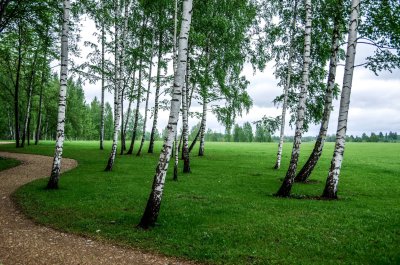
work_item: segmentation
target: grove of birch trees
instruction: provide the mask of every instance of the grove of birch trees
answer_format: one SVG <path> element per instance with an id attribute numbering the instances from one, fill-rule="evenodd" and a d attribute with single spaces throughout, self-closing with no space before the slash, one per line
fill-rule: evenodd
<path id="1" fill-rule="evenodd" d="M 207 156 L 207 119 L 213 114 L 225 131 L 225 141 L 238 141 L 239 137 L 253 142 L 252 125 L 256 128 L 257 139 L 279 132 L 277 155 L 265 164 L 282 172 L 283 181 L 275 196 L 290 197 L 292 186 L 299 182 L 307 182 L 322 154 L 329 127 L 337 126 L 336 140 L 325 188 L 321 193 L 321 199 L 338 199 L 339 179 L 344 153 L 351 92 L 354 72 L 359 67 L 365 67 L 376 73 L 400 67 L 400 2 L 395 0 L 193 0 L 132 0 L 36 1 L 0 0 L 0 137 L 14 140 L 17 148 L 47 140 L 56 140 L 53 167 L 47 188 L 57 189 L 59 185 L 64 140 L 97 140 L 99 152 L 108 152 L 108 160 L 104 162 L 104 170 L 111 171 L 121 155 L 130 156 L 134 164 L 146 153 L 158 153 L 154 143 L 162 138 L 163 143 L 149 197 L 139 227 L 146 229 L 155 225 L 160 211 L 164 187 L 170 162 L 175 164 L 175 181 L 180 173 L 189 174 L 197 169 L 190 164 L 190 156 Z M 278 86 L 283 89 L 273 102 L 282 109 L 279 117 L 271 117 L 268 113 L 259 121 L 239 127 L 236 123 L 237 118 L 250 110 L 253 103 L 248 91 L 250 83 L 243 70 L 246 65 L 257 71 L 264 71 L 268 65 L 272 65 Z M 314 148 L 304 166 L 299 163 L 303 135 L 311 124 L 321 124 Z M 288 170 L 282 169 L 281 164 L 287 120 L 296 128 Z M 80 22 L 84 19 L 92 20 L 94 26 L 92 39 L 84 41 L 84 49 L 89 52 L 78 63 L 70 58 L 80 54 Z M 370 45 L 374 51 L 359 66 L 354 62 L 358 45 Z M 86 104 L 83 88 L 86 84 L 97 85 L 98 94 L 91 102 Z M 333 103 L 340 96 L 338 123 L 329 125 Z M 168 122 L 161 136 L 159 119 L 161 111 L 169 113 Z M 338 84 L 337 68 L 344 66 L 343 84 Z M 106 94 L 113 94 L 113 103 L 106 102 Z M 191 133 L 189 121 L 199 123 Z M 201 111 L 194 111 L 194 106 L 201 106 Z M 111 148 L 104 142 L 111 141 Z"/>

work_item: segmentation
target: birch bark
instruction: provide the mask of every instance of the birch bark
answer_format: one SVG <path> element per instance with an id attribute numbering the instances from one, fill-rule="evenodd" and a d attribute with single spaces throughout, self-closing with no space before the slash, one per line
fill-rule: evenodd
<path id="1" fill-rule="evenodd" d="M 61 59 L 60 82 L 59 102 L 58 111 L 57 134 L 56 140 L 55 151 L 52 167 L 51 175 L 47 185 L 47 189 L 57 189 L 60 175 L 63 150 L 64 136 L 65 119 L 66 109 L 66 98 L 68 75 L 68 50 L 69 30 L 70 0 L 63 0 L 63 23 L 62 27 L 61 48 Z"/>
<path id="2" fill-rule="evenodd" d="M 282 109 L 282 113 L 280 133 L 280 138 L 278 146 L 277 159 L 275 164 L 274 169 L 280 169 L 284 137 L 286 118 L 288 95 L 291 84 L 292 65 L 294 52 L 294 47 L 293 43 L 294 37 L 297 18 L 297 0 L 294 3 L 292 23 L 290 31 L 289 52 L 288 65 L 288 69 L 287 74 L 286 83 L 284 87 L 284 99 Z"/>
<path id="3" fill-rule="evenodd" d="M 104 108 L 105 100 L 105 27 L 104 6 L 104 0 L 102 0 L 101 3 L 101 8 L 103 15 L 101 31 L 101 107 L 100 128 L 100 150 L 104 150 L 104 132 L 105 120 L 104 122 L 105 116 L 105 106 Z"/>
<path id="4" fill-rule="evenodd" d="M 312 18 L 311 20 L 312 11 L 311 0 L 305 0 L 306 17 L 305 24 L 304 55 L 303 63 L 302 80 L 302 84 L 300 93 L 300 97 L 298 105 L 297 114 L 296 127 L 294 140 L 291 158 L 289 167 L 283 182 L 279 190 L 275 196 L 286 197 L 290 196 L 291 189 L 293 184 L 296 173 L 300 151 L 305 113 L 307 90 L 309 83 L 309 67 L 310 63 L 311 41 L 311 30 Z"/>
<path id="5" fill-rule="evenodd" d="M 315 145 L 311 154 L 306 163 L 297 175 L 294 181 L 301 182 L 307 182 L 308 179 L 316 165 L 319 159 L 322 154 L 322 152 L 326 138 L 329 122 L 330 117 L 332 109 L 333 92 L 335 85 L 337 64 L 338 64 L 340 33 L 340 20 L 341 14 L 335 16 L 333 32 L 332 38 L 331 55 L 330 59 L 328 79 L 327 84 L 327 88 L 325 94 L 324 111 L 321 125 L 317 139 Z M 343 0 L 339 0 L 338 3 L 339 10 L 342 10 Z"/>
<path id="6" fill-rule="evenodd" d="M 178 67 L 174 77 L 174 84 L 169 119 L 167 127 L 168 133 L 163 146 L 154 178 L 151 194 L 150 194 L 145 211 L 139 224 L 139 227 L 146 229 L 155 225 L 159 213 L 164 186 L 166 174 L 168 167 L 171 154 L 172 145 L 177 128 L 182 95 L 182 91 L 185 75 L 188 42 L 192 13 L 192 0 L 183 0 L 183 18 L 181 24 L 181 30 L 179 40 Z"/>
<path id="7" fill-rule="evenodd" d="M 131 142 L 130 147 L 127 153 L 129 155 L 133 154 L 134 145 L 136 137 L 138 124 L 140 106 L 142 94 L 142 71 L 143 65 L 144 39 L 144 32 L 143 32 L 140 39 L 141 53 L 139 63 L 139 69 L 137 98 L 137 103 L 135 113 L 135 119 L 133 129 Z M 143 19 L 142 28 L 143 28 L 146 23 L 146 19 Z"/>
<path id="8" fill-rule="evenodd" d="M 345 147 L 345 138 L 346 134 L 351 91 L 353 78 L 357 41 L 357 31 L 360 13 L 360 0 L 352 0 L 351 7 L 351 13 L 349 27 L 345 67 L 342 90 L 339 113 L 335 147 L 330 169 L 326 182 L 326 185 L 322 197 L 328 199 L 337 199 L 337 190 Z"/>
<path id="9" fill-rule="evenodd" d="M 120 87 L 119 64 L 119 48 L 120 50 L 119 43 L 119 25 L 118 16 L 120 12 L 119 1 L 116 1 L 115 6 L 115 30 L 114 34 L 115 48 L 115 56 L 114 60 L 115 60 L 114 72 L 115 76 L 114 107 L 114 127 L 112 147 L 105 171 L 111 171 L 114 164 L 117 151 L 118 138 L 120 127 L 120 91 L 121 87 Z"/>
<path id="10" fill-rule="evenodd" d="M 148 153 L 153 153 L 154 151 L 154 147 L 155 135 L 157 127 L 158 120 L 159 102 L 160 84 L 161 78 L 160 80 L 161 70 L 161 65 L 162 55 L 163 43 L 162 38 L 163 40 L 163 33 L 160 29 L 159 36 L 158 59 L 157 73 L 156 82 L 155 101 L 153 119 L 152 132 L 151 130 L 150 142 L 149 146 Z"/>
<path id="11" fill-rule="evenodd" d="M 200 144 L 198 156 L 204 156 L 205 136 L 206 125 L 207 113 L 207 100 L 204 96 L 203 98 L 203 108 L 201 124 L 200 128 Z"/>
<path id="12" fill-rule="evenodd" d="M 182 129 L 183 141 L 182 156 L 184 161 L 183 172 L 184 173 L 190 173 L 191 171 L 190 165 L 190 161 L 188 141 L 189 133 L 188 117 L 189 111 L 188 113 L 189 106 L 188 102 L 189 98 L 188 96 L 189 92 L 190 76 L 190 67 L 189 56 L 188 54 L 187 63 L 186 76 L 185 85 L 183 89 L 182 98 Z"/>
<path id="13" fill-rule="evenodd" d="M 137 153 L 137 156 L 140 156 L 144 143 L 145 140 L 146 126 L 148 114 L 148 110 L 149 98 L 151 86 L 151 79 L 152 67 L 153 61 L 152 61 L 154 50 L 154 33 L 153 35 L 151 47 L 150 63 L 149 70 L 149 75 L 147 91 L 146 95 L 145 112 L 143 127 L 142 132 L 142 137 L 139 149 Z"/>

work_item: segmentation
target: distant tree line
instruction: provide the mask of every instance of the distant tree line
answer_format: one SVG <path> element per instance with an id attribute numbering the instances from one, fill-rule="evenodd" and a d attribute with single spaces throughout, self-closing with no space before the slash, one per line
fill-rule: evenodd
<path id="1" fill-rule="evenodd" d="M 263 126 L 257 124 L 254 133 L 253 131 L 253 127 L 250 122 L 245 122 L 242 126 L 235 124 L 233 128 L 233 132 L 231 134 L 218 132 L 208 129 L 205 136 L 206 140 L 212 142 L 279 142 L 280 138 L 281 137 L 273 135 Z M 384 133 L 382 132 L 377 133 L 371 132 L 369 136 L 365 133 L 360 136 L 355 136 L 351 135 L 346 137 L 346 142 L 398 142 L 399 138 L 397 132 Z M 200 127 L 200 123 L 191 128 L 189 136 L 189 140 L 193 141 Z M 316 141 L 317 137 L 311 136 L 304 136 L 302 139 L 303 142 L 311 142 Z M 333 134 L 331 135 L 327 135 L 326 142 L 335 142 L 337 136 Z M 284 136 L 284 142 L 293 142 L 293 136 Z"/>

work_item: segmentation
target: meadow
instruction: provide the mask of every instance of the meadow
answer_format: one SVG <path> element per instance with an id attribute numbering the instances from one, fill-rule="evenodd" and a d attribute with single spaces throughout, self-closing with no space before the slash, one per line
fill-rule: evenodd
<path id="1" fill-rule="evenodd" d="M 173 164 L 170 165 L 160 214 L 157 226 L 147 231 L 136 228 L 144 209 L 150 191 L 158 155 L 144 153 L 141 157 L 131 156 L 117 156 L 114 172 L 104 172 L 111 143 L 106 144 L 106 150 L 99 151 L 97 142 L 65 142 L 64 157 L 76 159 L 80 164 L 77 168 L 62 175 L 59 190 L 45 190 L 46 179 L 37 180 L 22 187 L 13 195 L 15 201 L 27 215 L 37 222 L 57 229 L 119 244 L 209 264 L 400 264 L 400 144 L 380 143 L 347 143 L 339 187 L 339 200 L 331 201 L 291 198 L 278 198 L 271 196 L 276 192 L 287 169 L 291 147 L 290 142 L 284 145 L 283 161 L 281 170 L 272 170 L 275 160 L 277 143 L 206 143 L 206 157 L 198 157 L 195 152 L 191 156 L 192 173 L 187 175 L 180 173 L 178 182 L 172 181 Z M 333 150 L 333 144 L 328 143 L 319 164 L 311 178 L 313 184 L 295 184 L 293 191 L 295 195 L 321 195 L 324 186 Z M 29 146 L 24 149 L 15 149 L 13 145 L 0 145 L 0 151 L 32 153 L 53 156 L 54 142 L 44 142 L 37 146 Z M 300 164 L 304 162 L 313 147 L 313 143 L 303 143 Z M 161 150 L 160 142 L 155 150 Z"/>

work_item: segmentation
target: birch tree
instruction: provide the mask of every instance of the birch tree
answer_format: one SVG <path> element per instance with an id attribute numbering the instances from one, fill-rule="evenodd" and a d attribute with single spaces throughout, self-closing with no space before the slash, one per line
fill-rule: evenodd
<path id="1" fill-rule="evenodd" d="M 66 108 L 66 100 L 68 72 L 68 50 L 69 28 L 70 6 L 70 0 L 63 0 L 63 19 L 61 41 L 61 59 L 60 82 L 60 89 L 59 96 L 58 113 L 57 136 L 55 148 L 55 152 L 52 166 L 51 175 L 47 185 L 47 189 L 58 189 L 58 184 L 60 175 L 63 150 L 64 138 L 64 132 Z"/>
<path id="2" fill-rule="evenodd" d="M 114 125 L 113 140 L 111 150 L 108 161 L 106 166 L 105 171 L 111 171 L 114 164 L 117 151 L 118 138 L 120 127 L 121 98 L 120 90 L 121 88 L 121 83 L 119 67 L 120 66 L 119 61 L 120 57 L 119 54 L 120 50 L 119 41 L 119 32 L 120 28 L 118 17 L 121 11 L 118 1 L 116 1 L 115 6 L 114 18 L 115 20 L 114 44 L 115 49 L 114 53 L 115 59 L 114 57 L 115 62 L 114 66 L 115 76 L 114 100 Z"/>
<path id="3" fill-rule="evenodd" d="M 295 178 L 296 181 L 301 182 L 306 182 L 311 174 L 317 163 L 322 153 L 327 134 L 329 123 L 330 115 L 332 111 L 332 107 L 333 95 L 336 83 L 335 84 L 336 76 L 336 71 L 339 58 L 339 43 L 341 39 L 341 33 L 340 29 L 343 21 L 342 17 L 343 15 L 343 0 L 336 1 L 335 9 L 334 23 L 332 35 L 331 56 L 329 66 L 329 70 L 328 79 L 326 87 L 325 97 L 324 110 L 322 121 L 317 139 L 312 152 L 307 161 Z"/>
<path id="4" fill-rule="evenodd" d="M 154 48 L 154 34 L 153 32 L 153 37 L 151 42 L 150 57 L 150 63 L 148 77 L 148 85 L 146 93 L 145 113 L 142 131 L 142 136 L 140 145 L 139 149 L 137 153 L 137 156 L 140 156 L 145 141 L 146 127 L 147 120 L 148 114 L 149 97 L 150 93 L 151 85 L 152 64 L 153 64 L 152 60 L 154 52 L 153 50 Z"/>
<path id="5" fill-rule="evenodd" d="M 155 225 L 160 209 L 166 174 L 168 167 L 171 154 L 174 137 L 176 132 L 179 119 L 179 114 L 182 96 L 182 90 L 184 82 L 187 58 L 189 34 L 192 15 L 192 0 L 183 0 L 183 15 L 181 23 L 181 28 L 179 40 L 178 63 L 174 78 L 174 84 L 170 109 L 169 121 L 167 127 L 168 133 L 161 152 L 153 183 L 152 188 L 144 213 L 138 226 L 142 228 L 147 229 Z"/>
<path id="6" fill-rule="evenodd" d="M 289 167 L 283 182 L 276 196 L 285 197 L 290 196 L 290 192 L 293 184 L 296 172 L 300 150 L 302 136 L 305 111 L 306 103 L 307 89 L 309 82 L 309 70 L 311 47 L 311 35 L 312 11 L 311 0 L 305 0 L 306 17 L 305 22 L 304 50 L 303 68 L 302 79 L 302 86 L 301 88 L 297 114 L 296 127 L 294 140 L 291 158 Z"/>
<path id="7" fill-rule="evenodd" d="M 342 90 L 340 104 L 338 123 L 336 136 L 336 140 L 333 157 L 331 163 L 331 165 L 322 197 L 328 199 L 337 199 L 337 188 L 339 180 L 339 176 L 342 164 L 345 145 L 345 139 L 347 127 L 348 114 L 350 102 L 350 97 L 352 86 L 354 68 L 357 43 L 357 31 L 360 13 L 360 0 L 352 0 L 351 5 L 351 11 L 348 36 L 346 58 L 345 67 Z"/>
<path id="8" fill-rule="evenodd" d="M 292 64 L 293 60 L 294 46 L 293 44 L 297 17 L 297 0 L 295 0 L 293 8 L 293 16 L 291 25 L 290 29 L 290 33 L 289 50 L 287 72 L 286 82 L 284 86 L 284 96 L 282 108 L 282 112 L 280 128 L 280 135 L 276 162 L 274 168 L 276 169 L 280 169 L 282 155 L 282 151 L 284 139 L 285 126 L 286 122 L 286 114 L 288 97 L 289 93 L 289 89 L 291 85 Z"/>

